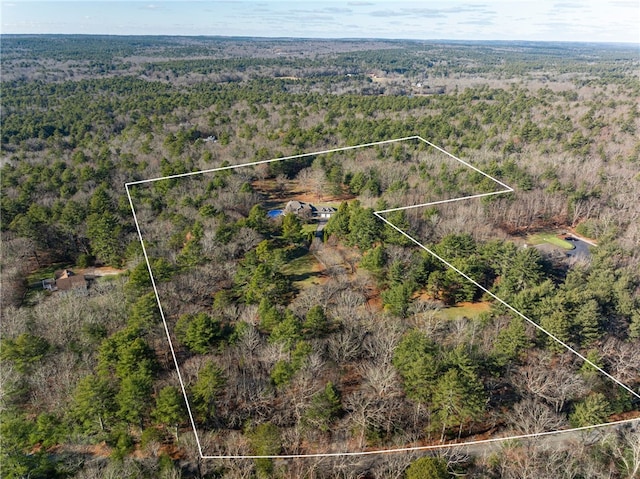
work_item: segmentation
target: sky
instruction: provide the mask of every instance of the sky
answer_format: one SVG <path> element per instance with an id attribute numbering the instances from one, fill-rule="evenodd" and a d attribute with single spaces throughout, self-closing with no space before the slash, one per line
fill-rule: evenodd
<path id="1" fill-rule="evenodd" d="M 0 0 L 1 33 L 38 34 L 42 33 L 73 34 L 156 35 L 203 35 L 312 38 L 361 38 L 558 41 L 640 43 L 640 0 L 482 0 L 476 1 L 454 0 L 424 0 L 420 1 L 368 0 L 337 1 L 311 0 L 284 1 L 274 0 L 147 1 L 89 0 L 62 1 Z"/>

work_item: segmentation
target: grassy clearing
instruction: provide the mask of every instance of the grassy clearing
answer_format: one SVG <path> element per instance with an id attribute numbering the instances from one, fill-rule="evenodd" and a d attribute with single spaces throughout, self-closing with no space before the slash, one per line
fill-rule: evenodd
<path id="1" fill-rule="evenodd" d="M 40 268 L 34 271 L 27 276 L 26 280 L 29 285 L 40 281 L 47 278 L 53 278 L 55 271 L 66 269 L 71 269 L 72 265 L 65 263 L 56 263 Z"/>
<path id="2" fill-rule="evenodd" d="M 454 320 L 464 316 L 470 319 L 478 317 L 481 313 L 489 311 L 492 303 L 486 302 L 482 302 L 474 303 L 466 302 L 464 303 L 460 303 L 454 306 L 441 309 L 435 314 L 439 317 L 446 320 Z"/>
<path id="3" fill-rule="evenodd" d="M 313 223 L 309 224 L 303 224 L 302 226 L 302 230 L 305 235 L 309 233 L 313 233 L 315 232 L 317 228 L 317 224 Z"/>
<path id="4" fill-rule="evenodd" d="M 310 252 L 287 263 L 283 268 L 282 272 L 291 278 L 294 284 L 301 289 L 312 285 L 320 283 L 322 272 L 322 266 Z"/>
<path id="5" fill-rule="evenodd" d="M 574 248 L 574 245 L 570 242 L 562 239 L 555 234 L 551 233 L 539 233 L 532 235 L 527 236 L 527 242 L 533 245 L 548 243 L 566 250 L 570 250 Z"/>

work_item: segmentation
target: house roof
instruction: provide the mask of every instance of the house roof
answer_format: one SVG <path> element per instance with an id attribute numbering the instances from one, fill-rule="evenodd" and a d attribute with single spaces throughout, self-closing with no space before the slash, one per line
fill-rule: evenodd
<path id="1" fill-rule="evenodd" d="M 84 275 L 73 275 L 59 278 L 56 282 L 56 287 L 60 290 L 83 289 L 87 287 L 86 279 Z"/>
<path id="2" fill-rule="evenodd" d="M 309 204 L 309 203 L 302 202 L 295 200 L 293 200 L 288 202 L 285 208 L 286 211 L 298 212 L 300 211 L 307 210 L 314 211 L 315 207 L 314 206 Z"/>
<path id="3" fill-rule="evenodd" d="M 332 213 L 337 211 L 337 209 L 333 207 L 329 206 L 323 206 L 318 208 L 317 207 L 317 211 L 321 213 Z"/>
<path id="4" fill-rule="evenodd" d="M 309 203 L 302 202 L 297 200 L 293 200 L 288 202 L 284 210 L 286 213 L 290 212 L 298 214 L 307 211 L 315 215 L 328 214 L 336 213 L 337 209 L 331 206 L 323 206 L 317 207 Z"/>
<path id="5" fill-rule="evenodd" d="M 86 276 L 82 274 L 76 275 L 72 270 L 65 269 L 55 274 L 55 287 L 59 290 L 66 291 L 64 290 L 79 289 L 87 289 L 87 281 Z"/>
<path id="6" fill-rule="evenodd" d="M 57 279 L 64 279 L 69 278 L 76 275 L 71 270 L 65 269 L 66 270 L 62 270 L 57 276 Z"/>

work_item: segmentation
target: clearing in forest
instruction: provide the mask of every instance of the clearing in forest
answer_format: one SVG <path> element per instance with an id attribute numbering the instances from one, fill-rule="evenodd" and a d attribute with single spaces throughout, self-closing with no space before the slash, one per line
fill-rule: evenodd
<path id="1" fill-rule="evenodd" d="M 413 245 L 424 253 L 447 266 L 441 273 L 442 284 L 451 284 L 451 274 L 459 280 L 453 295 L 442 300 L 475 311 L 486 310 L 488 300 L 521 321 L 534 333 L 542 334 L 632 395 L 637 393 L 492 292 L 491 281 L 465 262 L 464 242 L 432 248 L 427 246 L 439 231 L 462 232 L 484 203 L 514 191 L 508 185 L 418 136 L 413 136 L 134 182 L 125 184 L 160 312 L 200 453 L 203 458 L 272 458 L 355 455 L 446 447 L 445 438 L 453 440 L 488 432 L 459 410 L 427 412 L 424 405 L 406 398 L 424 393 L 399 390 L 394 349 L 413 334 L 417 342 L 424 341 L 422 313 L 431 307 L 416 296 L 412 312 L 386 298 L 393 314 L 375 315 L 379 298 L 366 297 L 367 279 L 356 273 L 355 259 L 342 254 L 330 268 L 320 262 L 340 249 L 317 240 L 306 252 L 299 236 L 313 232 L 312 224 L 323 222 L 309 213 L 301 226 L 299 219 L 267 219 L 266 210 L 284 209 L 289 201 L 343 204 L 354 212 L 347 226 L 353 248 L 366 251 L 361 260 L 371 263 L 378 241 L 372 231 L 390 240 L 390 254 L 400 258 Z M 163 192 L 181 191 L 184 197 L 165 206 L 183 211 L 159 215 L 145 188 Z M 459 366 L 448 368 L 443 378 L 456 382 L 466 368 Z M 395 419 L 413 417 L 406 431 L 398 431 Z M 440 296 L 443 290 L 435 280 L 430 295 Z M 411 315 L 414 333 L 407 332 L 405 318 Z M 203 312 L 213 310 L 219 317 L 211 318 Z M 494 231 L 486 231 L 486 238 L 496 238 Z M 363 348 L 376 353 L 365 357 Z M 170 282 L 166 272 L 175 269 Z M 371 211 L 374 226 L 366 212 Z"/>

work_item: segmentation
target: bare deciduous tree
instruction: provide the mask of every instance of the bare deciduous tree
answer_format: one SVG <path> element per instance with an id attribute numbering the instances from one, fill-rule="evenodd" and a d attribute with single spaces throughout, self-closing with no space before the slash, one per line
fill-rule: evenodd
<path id="1" fill-rule="evenodd" d="M 562 411 L 567 401 L 580 397 L 588 391 L 587 385 L 571 365 L 571 359 L 567 355 L 563 356 L 561 361 L 556 361 L 551 365 L 552 358 L 531 354 L 526 364 L 514 370 L 512 377 L 514 385 L 523 392 L 543 399 L 551 404 L 556 412 Z"/>
<path id="2" fill-rule="evenodd" d="M 558 430 L 567 424 L 566 418 L 554 411 L 548 406 L 538 400 L 530 398 L 526 398 L 515 405 L 506 415 L 507 422 L 516 435 L 523 434 L 532 434 Z"/>

